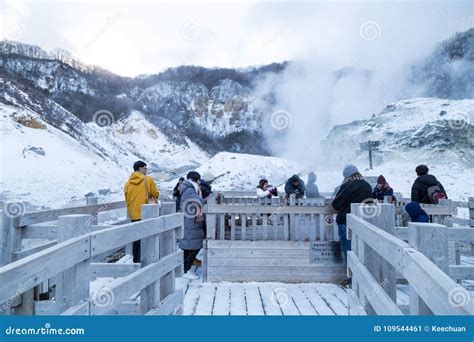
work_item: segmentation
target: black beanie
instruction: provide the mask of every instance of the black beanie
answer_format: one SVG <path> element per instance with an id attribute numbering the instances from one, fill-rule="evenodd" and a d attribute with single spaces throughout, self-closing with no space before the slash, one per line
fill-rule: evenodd
<path id="1" fill-rule="evenodd" d="M 201 175 L 196 171 L 191 171 L 187 174 L 186 178 L 189 180 L 193 180 L 191 181 L 197 182 L 200 178 L 201 180 Z"/>

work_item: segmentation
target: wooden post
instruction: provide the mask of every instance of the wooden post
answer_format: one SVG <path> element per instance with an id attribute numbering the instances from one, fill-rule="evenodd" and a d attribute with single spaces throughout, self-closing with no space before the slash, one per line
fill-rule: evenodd
<path id="1" fill-rule="evenodd" d="M 12 245 L 13 223 L 12 217 L 5 212 L 5 203 L 2 207 L 1 223 L 0 240 L 0 248 L 1 246 L 0 255 L 0 266 L 6 265 L 10 263 L 12 259 Z M 0 315 L 11 315 L 11 310 L 10 303 L 0 303 Z"/>
<path id="2" fill-rule="evenodd" d="M 158 261 L 160 257 L 160 235 L 155 235 L 141 240 L 141 267 L 143 267 Z M 145 314 L 156 306 L 160 301 L 160 280 L 152 283 L 140 292 L 140 306 L 141 314 Z M 159 205 L 155 204 L 145 204 L 141 206 L 141 214 L 142 220 L 157 217 L 159 216 Z"/>
<path id="3" fill-rule="evenodd" d="M 457 241 L 448 241 L 449 263 L 453 265 L 460 265 L 460 243 Z M 438 216 L 440 222 L 434 222 L 439 223 L 447 227 L 453 227 L 453 213 L 450 215 L 442 215 Z M 453 210 L 452 200 L 448 199 L 443 199 L 439 201 L 439 205 L 445 206 Z"/>
<path id="4" fill-rule="evenodd" d="M 89 298 L 90 292 L 90 286 L 89 269 L 91 260 L 90 258 L 82 262 L 56 276 L 56 304 L 59 308 L 59 312 L 63 312 L 72 306 L 78 304 L 84 299 Z M 72 238 L 90 233 L 91 229 L 90 223 L 90 215 L 67 215 L 58 217 L 58 227 L 57 238 L 59 244 Z"/>
<path id="5" fill-rule="evenodd" d="M 171 230 L 171 231 L 161 234 L 159 251 L 160 253 L 160 259 L 176 251 L 176 230 Z M 160 281 L 160 300 L 164 299 L 169 295 L 175 293 L 175 275 L 178 270 L 178 274 L 182 268 L 182 264 L 181 266 L 167 274 L 162 277 Z M 175 213 L 176 211 L 176 206 L 175 202 L 162 202 L 160 210 L 160 216 L 163 216 Z"/>
<path id="6" fill-rule="evenodd" d="M 408 225 L 408 237 L 410 246 L 422 253 L 447 274 L 449 274 L 448 233 L 448 228 L 442 225 L 426 223 L 416 223 L 410 222 Z M 411 286 L 410 289 L 410 315 L 430 315 L 433 313 L 417 294 Z"/>
<path id="7" fill-rule="evenodd" d="M 86 197 L 86 205 L 94 205 L 98 204 L 98 197 Z M 90 221 L 90 225 L 97 225 L 98 223 L 98 212 L 94 212 L 96 213 L 91 214 Z"/>
<path id="8" fill-rule="evenodd" d="M 469 224 L 471 228 L 474 228 L 474 197 L 469 197 L 468 200 L 469 218 Z M 471 256 L 474 256 L 474 244 L 471 243 Z"/>
<path id="9" fill-rule="evenodd" d="M 396 303 L 396 269 L 379 255 L 369 246 L 365 244 L 364 249 L 364 264 L 380 285 L 394 302 Z M 381 229 L 395 236 L 395 206 L 392 204 L 383 203 L 378 203 L 374 205 L 364 204 L 351 204 L 351 213 L 353 213 Z M 368 315 L 375 314 L 374 310 L 366 300 L 366 310 Z M 367 208 L 370 206 L 374 208 Z"/>
<path id="10" fill-rule="evenodd" d="M 206 214 L 207 235 L 206 238 L 209 239 L 216 239 L 216 214 Z M 211 194 L 207 201 L 208 204 L 216 204 L 216 199 L 214 195 L 215 194 Z"/>

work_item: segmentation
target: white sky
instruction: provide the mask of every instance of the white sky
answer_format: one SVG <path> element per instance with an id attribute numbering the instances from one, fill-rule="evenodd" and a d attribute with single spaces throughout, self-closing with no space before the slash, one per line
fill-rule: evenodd
<path id="1" fill-rule="evenodd" d="M 335 61 L 338 66 L 354 65 L 373 68 L 397 59 L 415 58 L 427 53 L 438 42 L 449 37 L 456 31 L 474 27 L 474 1 L 418 1 L 406 2 L 382 1 L 360 2 L 336 1 L 312 2 L 277 2 L 233 1 L 196 2 L 168 1 L 47 1 L 1 0 L 2 39 L 10 39 L 38 45 L 47 51 L 59 47 L 67 50 L 84 62 L 98 65 L 119 74 L 130 76 L 147 73 L 155 73 L 169 67 L 187 64 L 229 67 L 256 65 L 292 59 L 306 59 L 315 56 Z M 368 21 L 376 23 L 377 38 L 373 40 L 362 39 L 360 32 L 361 26 Z"/>

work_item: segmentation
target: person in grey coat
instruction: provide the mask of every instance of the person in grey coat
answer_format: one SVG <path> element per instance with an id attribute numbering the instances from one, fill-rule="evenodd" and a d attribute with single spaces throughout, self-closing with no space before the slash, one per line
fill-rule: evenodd
<path id="1" fill-rule="evenodd" d="M 198 277 L 190 270 L 196 257 L 203 245 L 203 241 L 205 237 L 203 226 L 204 217 L 203 216 L 202 207 L 205 201 L 201 198 L 199 185 L 198 183 L 201 177 L 199 173 L 195 171 L 192 171 L 187 174 L 186 180 L 184 180 L 180 186 L 181 202 L 181 210 L 184 215 L 184 236 L 179 242 L 179 247 L 184 251 L 184 273 L 183 278 L 190 279 L 197 279 Z"/>
<path id="2" fill-rule="evenodd" d="M 314 172 L 310 172 L 308 175 L 308 181 L 306 184 L 306 197 L 309 198 L 316 198 L 320 197 L 318 186 L 317 187 L 316 182 L 317 178 L 315 173 Z"/>

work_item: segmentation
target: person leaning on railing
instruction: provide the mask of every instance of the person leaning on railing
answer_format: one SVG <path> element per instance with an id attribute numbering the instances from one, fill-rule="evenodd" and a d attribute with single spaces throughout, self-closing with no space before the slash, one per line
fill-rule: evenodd
<path id="1" fill-rule="evenodd" d="M 343 171 L 344 180 L 339 189 L 332 203 L 333 208 L 337 211 L 336 222 L 338 226 L 338 231 L 345 262 L 347 263 L 347 251 L 351 251 L 351 242 L 347 239 L 346 232 L 346 215 L 350 213 L 351 203 L 360 203 L 372 199 L 372 190 L 371 186 L 363 177 L 359 172 L 356 166 L 352 165 L 347 165 Z"/>

